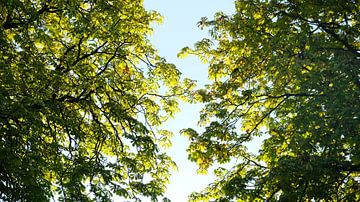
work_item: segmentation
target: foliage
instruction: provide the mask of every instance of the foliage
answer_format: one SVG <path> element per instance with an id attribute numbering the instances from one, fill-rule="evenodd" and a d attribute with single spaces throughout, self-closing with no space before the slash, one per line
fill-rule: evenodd
<path id="1" fill-rule="evenodd" d="M 193 54 L 200 56 L 209 62 L 209 77 L 214 81 L 204 89 L 198 90 L 194 95 L 195 100 L 206 104 L 200 116 L 200 125 L 205 126 L 206 131 L 201 134 L 192 129 L 186 129 L 182 132 L 189 137 L 191 143 L 188 149 L 189 159 L 195 161 L 201 170 L 205 170 L 216 162 L 224 163 L 237 158 L 237 164 L 230 170 L 217 169 L 218 180 L 199 193 L 194 193 L 190 198 L 194 201 L 311 201 L 360 201 L 360 101 L 360 5 L 358 1 L 266 0 L 237 0 L 236 5 L 236 14 L 229 16 L 219 12 L 212 21 L 204 17 L 199 23 L 200 28 L 209 27 L 212 40 L 205 39 L 195 44 L 194 48 L 184 48 L 180 55 Z M 245 145 L 255 137 L 265 138 L 260 151 L 255 154 L 248 151 Z"/>
<path id="2" fill-rule="evenodd" d="M 158 126 L 177 111 L 177 96 L 183 96 L 193 84 L 191 80 L 179 81 L 180 73 L 176 68 L 157 55 L 146 37 L 151 33 L 150 23 L 162 21 L 157 12 L 149 12 L 144 9 L 142 0 L 113 0 L 109 1 L 81 0 L 62 0 L 30 1 L 10 0 L 0 2 L 0 162 L 0 200 L 9 201 L 47 201 L 54 197 L 62 201 L 110 201 L 113 194 L 126 198 L 136 198 L 141 195 L 155 199 L 163 194 L 165 185 L 169 178 L 169 170 L 176 165 L 161 149 L 158 145 L 169 145 L 170 131 L 157 131 Z"/>

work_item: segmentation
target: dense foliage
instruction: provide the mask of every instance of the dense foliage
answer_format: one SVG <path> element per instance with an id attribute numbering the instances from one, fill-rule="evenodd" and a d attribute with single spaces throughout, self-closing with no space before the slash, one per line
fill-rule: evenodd
<path id="1" fill-rule="evenodd" d="M 175 165 L 167 155 L 162 152 L 159 146 L 168 146 L 171 133 L 164 130 L 160 131 L 156 128 L 177 110 L 177 102 L 173 97 L 181 95 L 193 85 L 188 79 L 181 84 L 179 80 L 180 73 L 174 66 L 158 56 L 146 37 L 151 33 L 150 22 L 160 22 L 161 18 L 156 12 L 149 12 L 144 9 L 142 0 L 113 0 L 109 1 L 83 0 L 60 0 L 32 1 L 9 0 L 0 2 L 0 200 L 9 201 L 47 201 L 54 197 L 61 201 L 110 201 L 113 193 L 125 198 L 149 197 L 154 200 L 163 194 L 169 175 L 169 169 Z"/>
<path id="2" fill-rule="evenodd" d="M 231 169 L 218 168 L 215 172 L 220 178 L 200 193 L 194 193 L 190 198 L 195 201 L 207 201 L 211 200 L 224 201 L 360 201 L 360 36 L 360 3 L 356 0 L 300 0 L 237 0 L 236 5 L 236 13 L 230 16 L 218 12 L 213 20 L 203 18 L 199 23 L 199 27 L 209 27 L 212 39 L 205 39 L 196 43 L 194 48 L 184 48 L 180 55 L 194 54 L 209 62 L 209 75 L 213 82 L 204 89 L 197 91 L 194 98 L 206 104 L 200 116 L 200 124 L 206 127 L 204 132 L 200 134 L 191 128 L 183 131 L 192 142 L 188 149 L 190 159 L 198 164 L 200 171 L 206 170 L 215 163 L 225 163 L 235 158 L 237 164 Z M 245 146 L 256 137 L 265 138 L 259 153 L 250 153 Z"/>

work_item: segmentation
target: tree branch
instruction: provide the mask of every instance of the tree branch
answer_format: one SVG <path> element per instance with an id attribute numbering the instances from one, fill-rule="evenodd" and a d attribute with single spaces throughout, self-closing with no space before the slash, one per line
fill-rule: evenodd
<path id="1" fill-rule="evenodd" d="M 61 11 L 61 9 L 57 9 L 56 7 L 50 6 L 49 5 L 45 3 L 43 7 L 39 10 L 32 16 L 24 22 L 13 22 L 9 14 L 5 22 L 2 27 L 6 30 L 7 29 L 19 28 L 19 27 L 27 25 L 36 20 L 38 17 L 46 12 L 51 13 L 55 13 L 59 11 Z"/>
<path id="2" fill-rule="evenodd" d="M 324 23 L 318 22 L 320 23 L 318 23 L 321 28 L 327 33 L 331 36 L 337 41 L 341 43 L 352 53 L 358 56 L 360 56 L 360 54 L 359 50 L 355 49 L 352 45 L 350 45 L 348 41 L 343 39 L 337 34 L 336 34 L 334 30 L 328 29 Z"/>

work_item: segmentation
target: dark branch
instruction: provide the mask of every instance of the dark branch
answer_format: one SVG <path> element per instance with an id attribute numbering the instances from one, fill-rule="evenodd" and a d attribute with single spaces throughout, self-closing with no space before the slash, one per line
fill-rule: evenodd
<path id="1" fill-rule="evenodd" d="M 95 49 L 89 53 L 85 54 L 81 56 L 80 55 L 80 47 L 82 40 L 81 38 L 78 45 L 79 50 L 78 48 L 78 54 L 77 58 L 71 65 L 73 66 L 80 62 L 80 61 L 85 59 L 95 54 L 99 53 L 99 50 L 105 46 L 108 42 L 109 41 L 104 42 L 103 44 L 99 46 Z"/>
<path id="2" fill-rule="evenodd" d="M 319 23 L 319 26 L 327 33 L 331 36 L 337 41 L 341 43 L 352 53 L 356 55 L 360 56 L 360 54 L 359 50 L 355 49 L 352 45 L 350 45 L 348 41 L 343 39 L 337 34 L 336 35 L 335 31 L 328 28 L 327 27 L 324 23 Z"/>
<path id="3" fill-rule="evenodd" d="M 308 23 L 313 24 L 318 26 L 337 41 L 344 45 L 348 50 L 349 51 L 354 54 L 360 56 L 360 50 L 358 50 L 351 45 L 347 40 L 343 39 L 333 30 L 340 26 L 339 25 L 334 23 L 329 23 L 312 20 L 307 19 L 297 14 L 291 14 L 285 11 L 280 11 L 280 13 L 289 17 L 293 19 L 296 19 L 304 21 Z"/>
<path id="4" fill-rule="evenodd" d="M 113 54 L 108 60 L 104 66 L 104 68 L 97 73 L 97 76 L 101 75 L 108 67 L 110 63 L 114 58 L 115 60 L 115 57 L 119 55 L 117 53 L 119 50 L 125 43 L 121 43 L 115 50 Z"/>
<path id="5" fill-rule="evenodd" d="M 301 93 L 284 93 L 286 94 L 278 95 L 260 95 L 256 97 L 276 98 L 280 98 L 287 97 L 285 98 L 292 97 L 319 97 L 326 96 L 326 94 L 317 94 Z"/>
<path id="6" fill-rule="evenodd" d="M 44 4 L 45 5 L 32 16 L 24 22 L 13 22 L 10 16 L 8 16 L 4 24 L 3 25 L 3 29 L 9 29 L 18 28 L 29 24 L 37 19 L 38 17 L 46 12 L 50 13 L 54 13 L 62 10 L 55 7 L 51 6 Z"/>
<path id="7" fill-rule="evenodd" d="M 65 101 L 65 102 L 74 103 L 75 103 L 86 100 L 89 98 L 92 93 L 94 93 L 94 90 L 90 90 L 88 93 L 86 89 L 85 89 L 76 97 L 75 97 L 67 95 L 61 97 L 55 100 L 62 102 Z"/>

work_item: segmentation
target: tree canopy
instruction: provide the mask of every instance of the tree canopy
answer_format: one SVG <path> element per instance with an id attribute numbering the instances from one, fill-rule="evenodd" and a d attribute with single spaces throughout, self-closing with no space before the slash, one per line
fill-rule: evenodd
<path id="1" fill-rule="evenodd" d="M 67 1 L 63 0 L 30 1 L 11 0 L 0 2 L 0 173 L 0 200 L 9 201 L 47 201 L 54 198 L 60 201 L 110 201 L 113 194 L 126 198 L 136 199 L 140 196 L 149 197 L 153 200 L 162 195 L 169 178 L 169 172 L 176 164 L 160 149 L 169 145 L 170 131 L 157 129 L 159 125 L 177 111 L 177 99 L 186 93 L 194 83 L 189 80 L 180 81 L 180 72 L 159 55 L 146 38 L 152 31 L 150 23 L 161 21 L 161 16 L 155 12 L 149 12 L 144 9 L 142 0 L 116 0 L 112 1 L 78 0 Z"/>
<path id="2" fill-rule="evenodd" d="M 205 132 L 199 133 L 192 129 L 184 129 L 183 133 L 189 137 L 191 143 L 188 149 L 190 159 L 198 164 L 200 171 L 204 171 L 216 163 L 236 162 L 233 168 L 227 169 L 220 167 L 215 170 L 218 179 L 201 192 L 192 194 L 190 199 L 196 201 L 360 201 L 360 195 L 360 30 L 360 3 L 356 0 L 320 1 L 305 0 L 301 1 L 283 0 L 236 0 L 236 13 L 230 16 L 220 12 L 212 19 L 202 18 L 198 26 L 210 29 L 211 39 L 204 39 L 196 43 L 193 48 L 185 47 L 179 55 L 194 54 L 209 63 L 209 77 L 214 82 L 194 94 L 194 101 L 206 103 L 200 115 L 200 125 L 205 126 Z M 247 150 L 246 144 L 259 137 L 265 139 L 258 153 L 252 153 Z"/>
<path id="3" fill-rule="evenodd" d="M 145 11 L 142 0 L 60 0 L 32 1 L 10 0 L 0 2 L 0 199 L 6 201 L 111 201 L 114 195 L 137 201 L 143 196 L 155 201 L 163 196 L 170 172 L 176 165 L 162 149 L 170 145 L 171 131 L 162 130 L 159 126 L 178 111 L 178 99 L 204 103 L 199 123 L 206 130 L 200 133 L 190 128 L 182 131 L 190 140 L 189 159 L 197 163 L 200 173 L 215 165 L 218 179 L 201 192 L 191 194 L 191 201 L 360 201 L 360 3 L 356 0 L 235 0 L 236 12 L 232 16 L 218 11 L 214 19 L 202 18 L 198 25 L 209 30 L 211 38 L 199 41 L 191 48 L 185 47 L 178 56 L 196 55 L 209 64 L 209 78 L 213 82 L 202 89 L 194 90 L 194 81 L 187 79 L 181 80 L 179 71 L 158 54 L 147 38 L 152 32 L 151 23 L 161 22 L 161 16 L 154 11 Z M 249 152 L 247 145 L 260 138 L 264 140 L 259 151 L 255 153 Z M 236 164 L 230 169 L 219 165 L 230 162 Z"/>

